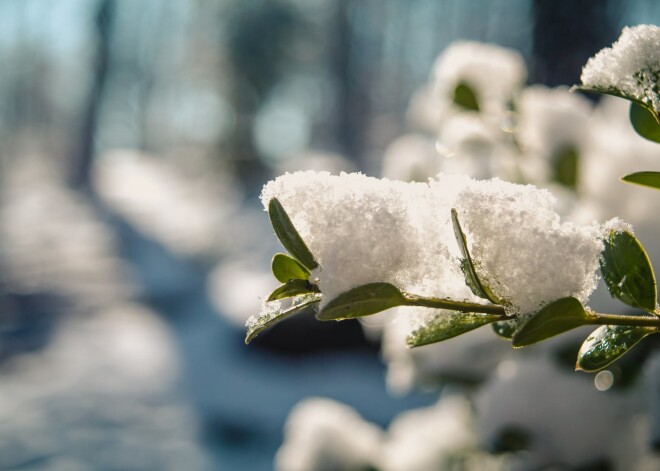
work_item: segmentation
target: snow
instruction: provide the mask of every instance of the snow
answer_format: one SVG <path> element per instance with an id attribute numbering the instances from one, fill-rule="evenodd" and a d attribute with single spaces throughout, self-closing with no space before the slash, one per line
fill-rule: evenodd
<path id="1" fill-rule="evenodd" d="M 525 186 L 510 184 L 495 179 L 470 186 L 459 195 L 457 203 L 459 218 L 462 222 L 478 272 L 487 285 L 491 287 L 499 298 L 511 305 L 513 314 L 534 312 L 547 303 L 566 296 L 573 296 L 585 303 L 597 284 L 598 257 L 602 249 L 603 227 L 597 224 L 581 226 L 570 223 L 562 223 L 559 216 L 554 210 L 555 199 L 547 190 L 539 190 L 530 185 Z"/>
<path id="2" fill-rule="evenodd" d="M 497 471 L 511 468 L 511 458 L 504 456 L 493 456 L 479 449 L 470 404 L 466 398 L 456 395 L 446 395 L 430 407 L 406 411 L 395 418 L 386 431 L 366 421 L 354 409 L 333 400 L 321 398 L 310 398 L 301 402 L 292 410 L 285 427 L 285 439 L 276 456 L 275 471 L 355 471 L 374 468 L 384 471 L 433 471 L 454 468 L 448 465 L 455 458 L 459 460 L 464 470 Z"/>
<path id="3" fill-rule="evenodd" d="M 179 361 L 177 349 L 166 326 L 153 311 L 127 301 L 84 316 L 70 316 L 59 326 L 51 343 L 42 351 L 16 356 L 0 365 L 3 382 L 0 398 L 0 469 L 98 470 L 102 469 L 167 470 L 187 469 L 200 471 L 211 469 L 211 458 L 198 441 L 198 419 L 185 397 L 178 391 Z"/>
<path id="4" fill-rule="evenodd" d="M 231 322 L 236 325 L 243 325 L 245 321 L 259 311 L 261 306 L 260 298 L 273 291 L 279 284 L 270 271 L 254 268 L 248 261 L 236 260 L 219 264 L 209 275 L 207 282 L 207 291 L 215 307 Z"/>
<path id="5" fill-rule="evenodd" d="M 525 81 L 527 73 L 524 61 L 521 55 L 515 51 L 495 45 L 469 41 L 458 41 L 453 43 L 443 51 L 436 61 L 433 72 L 433 78 L 435 85 L 435 95 L 439 97 L 441 106 L 453 98 L 454 91 L 459 84 L 464 83 L 474 91 L 481 110 L 488 114 L 502 115 L 506 110 L 509 102 Z"/>
<path id="6" fill-rule="evenodd" d="M 497 176 L 509 180 L 515 179 L 517 159 L 516 150 L 510 134 L 502 131 L 498 126 L 494 126 L 480 116 L 473 113 L 464 113 L 453 116 L 445 122 L 439 133 L 437 145 L 445 156 L 443 168 L 444 173 L 462 173 L 477 179 L 487 179 Z"/>
<path id="7" fill-rule="evenodd" d="M 117 298 L 130 296 L 134 291 L 133 274 L 129 265 L 118 258 L 118 241 L 107 222 L 103 221 L 87 199 L 66 186 L 65 182 L 53 160 L 41 155 L 25 155 L 5 171 L 0 197 L 0 257 L 3 261 L 3 274 L 13 290 L 21 292 L 46 291 L 74 297 L 80 305 L 88 307 L 113 303 Z M 26 187 L 36 191 L 26 191 Z"/>
<path id="8" fill-rule="evenodd" d="M 235 219 L 240 195 L 226 175 L 216 169 L 204 168 L 187 168 L 181 163 L 130 150 L 114 150 L 103 155 L 93 166 L 93 179 L 94 187 L 104 201 L 144 233 L 158 240 L 174 252 L 186 256 L 200 257 L 214 254 L 230 243 L 227 239 L 226 221 Z"/>
<path id="9" fill-rule="evenodd" d="M 476 428 L 483 443 L 493 443 L 504 430 L 513 428 L 526 432 L 530 439 L 530 448 L 525 457 L 525 465 L 522 469 L 540 469 L 551 463 L 563 463 L 567 469 L 576 469 L 603 458 L 612 461 L 612 469 L 639 469 L 636 465 L 639 457 L 630 428 L 642 404 L 640 392 L 633 389 L 613 389 L 603 392 L 595 388 L 593 376 L 576 374 L 571 367 L 562 368 L 548 355 L 539 356 L 531 354 L 514 356 L 512 360 L 501 363 L 496 375 L 477 393 L 475 401 Z M 575 419 L 579 410 L 579 420 Z"/>
<path id="10" fill-rule="evenodd" d="M 421 134 L 415 133 L 409 133 L 401 136 L 390 143 L 385 151 L 382 162 L 382 176 L 389 179 L 407 182 L 414 181 L 425 181 L 430 177 L 439 173 L 442 168 L 442 159 L 437 150 L 433 140 Z"/>
<path id="11" fill-rule="evenodd" d="M 309 398 L 299 403 L 292 411 L 285 426 L 285 441 L 275 457 L 275 470 L 280 471 L 346 471 L 364 469 L 375 462 L 382 437 L 382 432 L 376 425 L 366 422 L 350 407 L 330 399 L 318 398 Z"/>
<path id="12" fill-rule="evenodd" d="M 498 180 L 478 181 L 462 176 L 441 174 L 427 183 L 405 183 L 373 178 L 360 174 L 331 175 L 327 173 L 299 172 L 284 175 L 265 185 L 261 197 L 265 208 L 272 197 L 277 197 L 289 214 L 293 223 L 321 265 L 315 272 L 325 303 L 349 289 L 371 282 L 389 282 L 403 290 L 422 295 L 477 300 L 466 287 L 459 266 L 458 251 L 450 221 L 450 209 L 456 207 L 468 239 L 478 272 L 499 297 L 508 303 L 512 314 L 529 313 L 560 297 L 573 296 L 585 302 L 597 283 L 598 257 L 602 248 L 603 227 L 597 224 L 582 226 L 562 222 L 553 208 L 555 200 L 548 191 Z"/>
<path id="13" fill-rule="evenodd" d="M 588 100 L 579 94 L 571 94 L 565 87 L 549 88 L 539 85 L 534 85 L 523 90 L 518 101 L 519 121 L 517 137 L 524 154 L 523 160 L 532 164 L 532 171 L 525 172 L 525 178 L 529 181 L 537 183 L 546 182 L 550 179 L 554 160 L 560 152 L 570 149 L 577 151 L 579 158 L 592 138 L 589 123 L 592 108 Z"/>
<path id="14" fill-rule="evenodd" d="M 660 27 L 653 25 L 640 25 L 632 27 L 624 27 L 621 35 L 611 48 L 604 48 L 593 57 L 589 59 L 582 72 L 581 79 L 583 85 L 587 87 L 607 91 L 614 91 L 622 94 L 627 98 L 641 101 L 651 106 L 656 113 L 660 113 L 660 98 L 659 94 L 660 78 Z"/>
<path id="15" fill-rule="evenodd" d="M 444 468 L 445 460 L 454 453 L 476 448 L 476 438 L 472 422 L 472 414 L 469 402 L 461 396 L 450 396 L 440 399 L 434 406 L 408 411 L 397 416 L 388 429 L 387 438 L 381 458 L 381 469 L 385 471 L 402 471 L 406 470 L 433 471 Z"/>
<path id="16" fill-rule="evenodd" d="M 414 218 L 426 211 L 431 220 L 435 220 L 432 206 L 423 200 L 430 197 L 427 184 L 411 184 L 375 179 L 358 173 L 333 176 L 328 173 L 297 172 L 282 176 L 266 185 L 262 193 L 262 201 L 266 207 L 272 197 L 278 198 L 321 266 L 313 275 L 319 278 L 325 302 L 354 287 L 376 281 L 390 282 L 402 288 L 409 287 L 414 276 L 421 275 L 418 270 L 423 226 L 429 226 L 420 220 L 418 226 Z M 416 206 L 417 202 L 422 203 L 414 213 L 408 210 Z M 445 244 L 448 238 L 441 238 L 439 244 Z M 433 272 L 442 271 L 441 267 Z"/>

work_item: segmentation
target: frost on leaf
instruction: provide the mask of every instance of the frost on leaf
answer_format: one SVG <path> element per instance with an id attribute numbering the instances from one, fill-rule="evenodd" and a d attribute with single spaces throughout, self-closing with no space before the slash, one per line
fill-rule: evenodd
<path id="1" fill-rule="evenodd" d="M 619 39 L 609 48 L 605 48 L 589 59 L 582 72 L 581 79 L 583 88 L 622 97 L 646 106 L 654 112 L 656 116 L 660 115 L 660 28 L 653 25 L 641 25 L 633 27 L 625 27 Z"/>
<path id="2" fill-rule="evenodd" d="M 258 316 L 251 316 L 246 322 L 246 336 L 245 343 L 248 344 L 257 336 L 266 329 L 278 322 L 302 310 L 307 307 L 320 302 L 322 295 L 318 293 L 311 293 L 292 297 L 289 305 L 285 305 L 280 300 L 270 301 L 264 301 L 262 305 L 261 311 Z"/>
<path id="3" fill-rule="evenodd" d="M 472 313 L 454 313 L 447 311 L 439 311 L 436 315 L 426 321 L 419 326 L 408 335 L 406 342 L 409 347 L 416 347 L 446 340 L 468 332 L 482 326 L 499 320 L 502 317 L 496 315 Z"/>

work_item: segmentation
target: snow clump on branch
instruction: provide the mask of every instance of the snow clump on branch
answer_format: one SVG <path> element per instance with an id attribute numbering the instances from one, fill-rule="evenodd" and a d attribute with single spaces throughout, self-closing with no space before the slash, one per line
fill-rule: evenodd
<path id="1" fill-rule="evenodd" d="M 640 25 L 633 27 L 625 27 L 619 39 L 609 48 L 605 48 L 589 59 L 582 72 L 581 79 L 582 83 L 585 87 L 616 94 L 623 94 L 625 98 L 640 101 L 652 107 L 656 114 L 660 113 L 660 102 L 657 97 L 660 92 L 660 27 L 653 25 Z"/>
<path id="2" fill-rule="evenodd" d="M 550 193 L 530 185 L 517 185 L 499 180 L 477 181 L 464 176 L 440 174 L 426 183 L 406 183 L 368 177 L 358 173 L 333 176 L 326 172 L 298 172 L 284 175 L 266 184 L 261 195 L 265 209 L 272 198 L 278 199 L 320 265 L 311 275 L 316 278 L 326 303 L 347 290 L 372 282 L 388 282 L 405 291 L 420 295 L 483 302 L 469 291 L 460 268 L 460 254 L 451 223 L 451 208 L 457 209 L 478 274 L 508 307 L 511 314 L 528 314 L 561 297 L 574 296 L 584 303 L 596 286 L 598 262 L 606 227 L 595 223 L 584 227 L 562 222 L 553 208 L 555 200 Z"/>

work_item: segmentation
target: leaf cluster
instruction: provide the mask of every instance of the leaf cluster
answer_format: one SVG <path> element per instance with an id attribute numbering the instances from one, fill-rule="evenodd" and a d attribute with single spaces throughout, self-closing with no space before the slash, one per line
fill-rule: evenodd
<path id="1" fill-rule="evenodd" d="M 637 311 L 627 316 L 597 313 L 587 309 L 574 297 L 561 298 L 546 304 L 531 314 L 520 316 L 507 316 L 508 303 L 480 278 L 478 268 L 469 252 L 467 238 L 461 226 L 456 209 L 451 209 L 451 218 L 456 239 L 462 256 L 460 264 L 466 284 L 474 295 L 484 300 L 480 303 L 425 297 L 405 292 L 390 283 L 375 282 L 353 288 L 326 302 L 316 315 L 318 321 L 340 320 L 367 316 L 399 306 L 419 306 L 441 310 L 407 337 L 407 346 L 418 347 L 446 340 L 490 324 L 495 334 L 509 340 L 514 348 L 525 347 L 581 326 L 592 325 L 598 326 L 584 341 L 578 353 L 576 370 L 597 371 L 609 365 L 627 352 L 648 335 L 660 332 L 660 311 L 657 306 L 657 288 L 653 269 L 644 248 L 631 232 L 612 230 L 604 239 L 600 262 L 602 276 L 611 295 Z M 311 306 L 318 307 L 323 297 L 317 281 L 311 274 L 319 265 L 279 201 L 275 198 L 269 201 L 268 212 L 274 232 L 289 254 L 277 253 L 272 260 L 272 273 L 281 284 L 268 296 L 264 313 L 248 325 L 246 343 L 272 325 Z M 660 117 L 651 105 L 616 89 L 602 89 L 574 86 L 573 90 L 617 96 L 630 101 L 629 117 L 634 130 L 645 139 L 660 143 Z M 575 186 L 577 156 L 573 149 L 567 149 L 559 158 L 557 179 L 568 186 Z M 480 108 L 478 97 L 467 83 L 459 83 L 454 92 L 454 102 L 465 110 L 478 112 Z M 645 171 L 623 176 L 622 181 L 660 189 L 660 172 Z M 280 300 L 289 300 L 290 304 L 283 306 Z"/>
<path id="2" fill-rule="evenodd" d="M 452 209 L 451 218 L 457 243 L 462 254 L 461 265 L 467 287 L 484 302 L 477 303 L 441 298 L 424 297 L 403 291 L 390 283 L 375 282 L 353 288 L 329 300 L 315 315 L 320 321 L 352 319 L 370 315 L 400 306 L 418 306 L 442 310 L 408 336 L 407 343 L 409 347 L 418 347 L 450 339 L 489 324 L 496 334 L 511 341 L 513 348 L 525 347 L 581 326 L 592 325 L 600 326 L 584 341 L 578 355 L 576 368 L 587 371 L 598 371 L 619 358 L 646 336 L 660 331 L 660 313 L 657 309 L 657 290 L 653 270 L 644 248 L 631 232 L 612 230 L 604 239 L 600 262 L 601 272 L 611 295 L 629 306 L 639 310 L 639 314 L 624 316 L 596 313 L 585 308 L 579 300 L 573 297 L 561 298 L 549 303 L 530 315 L 511 317 L 507 315 L 508 303 L 480 278 L 477 267 L 468 249 L 468 240 L 461 226 L 456 209 Z M 272 273 L 283 284 L 273 291 L 266 301 L 274 307 L 248 326 L 246 344 L 270 326 L 311 306 L 318 306 L 323 296 L 311 272 L 320 266 L 296 229 L 279 201 L 274 198 L 269 203 L 268 213 L 275 233 L 289 254 L 277 253 L 272 260 Z M 291 299 L 291 304 L 284 307 L 278 302 L 283 299 Z"/>

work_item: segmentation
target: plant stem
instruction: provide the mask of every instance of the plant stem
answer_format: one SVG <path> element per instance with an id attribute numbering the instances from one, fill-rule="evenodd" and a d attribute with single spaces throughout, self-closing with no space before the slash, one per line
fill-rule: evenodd
<path id="1" fill-rule="evenodd" d="M 625 315 L 607 314 L 592 312 L 588 312 L 588 314 L 592 319 L 592 323 L 598 325 L 613 325 L 636 326 L 660 328 L 660 317 L 648 315 Z"/>
<path id="2" fill-rule="evenodd" d="M 434 298 L 419 296 L 411 293 L 403 292 L 406 301 L 405 305 L 425 307 L 439 309 L 444 309 L 462 312 L 491 314 L 499 316 L 503 319 L 508 319 L 504 307 L 500 305 L 490 304 L 482 304 L 455 300 L 444 298 Z M 586 312 L 590 319 L 590 324 L 599 325 L 619 325 L 630 326 L 653 327 L 660 329 L 660 317 L 651 315 L 621 315 L 600 313 L 590 311 Z"/>
<path id="3" fill-rule="evenodd" d="M 403 294 L 407 301 L 405 305 L 412 306 L 416 306 L 440 309 L 445 309 L 463 312 L 492 314 L 501 316 L 503 319 L 508 317 L 503 306 L 491 304 L 483 304 L 459 301 L 443 298 L 429 298 L 403 292 Z"/>

